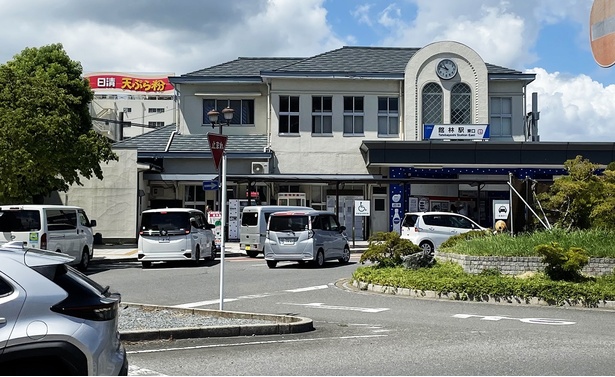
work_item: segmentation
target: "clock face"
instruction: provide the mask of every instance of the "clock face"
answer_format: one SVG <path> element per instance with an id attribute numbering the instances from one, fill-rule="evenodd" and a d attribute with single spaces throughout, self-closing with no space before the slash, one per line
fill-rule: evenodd
<path id="1" fill-rule="evenodd" d="M 439 77 L 447 80 L 453 78 L 457 73 L 457 66 L 452 60 L 448 59 L 443 59 L 437 64 L 436 68 L 436 72 Z"/>

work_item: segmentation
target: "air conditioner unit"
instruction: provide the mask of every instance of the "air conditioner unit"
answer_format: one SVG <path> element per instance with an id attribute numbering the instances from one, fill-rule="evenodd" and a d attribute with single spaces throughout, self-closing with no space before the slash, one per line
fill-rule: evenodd
<path id="1" fill-rule="evenodd" d="M 251 169 L 252 174 L 268 174 L 269 172 L 269 163 L 267 162 L 252 162 Z"/>

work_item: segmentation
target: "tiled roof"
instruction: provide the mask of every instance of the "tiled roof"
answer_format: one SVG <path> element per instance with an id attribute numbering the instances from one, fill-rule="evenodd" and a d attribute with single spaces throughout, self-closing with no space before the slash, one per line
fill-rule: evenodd
<path id="1" fill-rule="evenodd" d="M 113 144 L 113 148 L 137 148 L 138 152 L 156 152 L 161 153 L 165 151 L 170 137 L 172 133 L 175 129 L 175 125 L 169 125 L 135 137 L 117 142 Z M 267 135 L 229 135 L 225 150 L 230 153 L 245 153 L 262 152 L 267 145 Z M 168 152 L 184 152 L 209 153 L 210 151 L 208 139 L 206 134 L 178 134 L 174 136 Z"/>
<path id="2" fill-rule="evenodd" d="M 262 74 L 294 74 L 303 73 L 316 75 L 323 74 L 373 75 L 402 77 L 409 59 L 421 48 L 366 47 L 347 46 L 310 57 L 304 58 L 248 58 L 244 57 L 225 63 L 180 76 L 185 78 L 236 77 L 258 77 Z M 488 72 L 494 74 L 520 74 L 523 72 L 487 63 L 486 64 Z"/>
<path id="3" fill-rule="evenodd" d="M 304 59 L 305 58 L 266 58 L 240 57 L 238 59 L 200 70 L 182 75 L 182 77 L 218 77 L 222 76 L 243 77 L 249 77 L 260 76 L 261 71 L 266 70 L 273 70 L 295 63 Z"/>

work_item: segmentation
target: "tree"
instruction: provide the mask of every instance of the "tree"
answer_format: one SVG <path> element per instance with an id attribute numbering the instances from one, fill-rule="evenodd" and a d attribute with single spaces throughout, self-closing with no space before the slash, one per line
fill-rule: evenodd
<path id="1" fill-rule="evenodd" d="M 615 226 L 615 215 L 612 210 L 615 206 L 615 172 L 610 168 L 604 171 L 602 175 L 598 175 L 598 165 L 577 155 L 575 159 L 567 160 L 564 164 L 568 174 L 555 180 L 549 191 L 538 195 L 539 200 L 546 211 L 550 213 L 552 222 L 557 226 L 567 229 L 586 229 L 594 227 L 610 227 Z"/>
<path id="2" fill-rule="evenodd" d="M 82 68 L 79 62 L 72 61 L 63 49 L 62 44 L 53 44 L 39 48 L 27 48 L 4 65 L 0 65 L 0 182 L 0 203 L 29 203 L 42 196 L 48 195 L 54 191 L 65 191 L 73 184 L 82 185 L 80 177 L 103 179 L 100 163 L 118 159 L 108 139 L 93 130 L 88 106 L 94 97 L 86 79 L 82 78 Z"/>

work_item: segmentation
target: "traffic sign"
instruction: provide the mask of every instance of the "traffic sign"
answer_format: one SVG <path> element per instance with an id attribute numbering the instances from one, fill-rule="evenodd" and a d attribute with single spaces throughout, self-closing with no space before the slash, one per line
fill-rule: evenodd
<path id="1" fill-rule="evenodd" d="M 590 17 L 590 40 L 592 52 L 595 60 L 601 67 L 611 67 L 615 62 L 615 3 L 611 0 L 594 0 L 591 8 Z"/>
<path id="2" fill-rule="evenodd" d="M 210 181 L 203 181 L 203 182 L 202 186 L 204 191 L 217 190 L 219 189 L 219 182 L 216 180 L 212 180 Z"/>
<path id="3" fill-rule="evenodd" d="M 227 141 L 228 136 L 209 132 L 207 135 L 210 148 L 214 161 L 216 169 L 219 170 L 220 161 L 224 152 Z"/>

